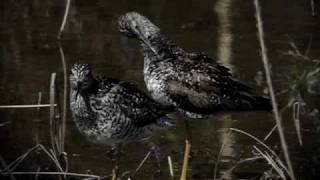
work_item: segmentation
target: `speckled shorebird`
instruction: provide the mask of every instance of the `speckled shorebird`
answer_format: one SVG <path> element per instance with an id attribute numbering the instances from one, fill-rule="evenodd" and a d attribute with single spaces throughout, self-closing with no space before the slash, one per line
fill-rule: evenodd
<path id="1" fill-rule="evenodd" d="M 263 110 L 271 110 L 272 108 L 269 99 L 256 95 L 250 88 L 232 77 L 229 69 L 221 65 L 213 59 L 204 54 L 188 53 L 181 48 L 170 41 L 160 32 L 160 28 L 155 25 L 147 18 L 135 12 L 130 12 L 123 15 L 119 18 L 119 30 L 129 37 L 133 37 L 139 39 L 142 46 L 144 58 L 144 66 L 143 73 L 146 86 L 152 97 L 158 102 L 166 106 L 173 106 L 180 112 L 191 118 L 204 118 L 211 114 L 224 111 L 240 111 Z M 186 178 L 186 172 L 182 172 L 182 179 Z M 186 158 L 183 165 L 188 164 Z M 185 158 L 189 157 L 185 153 Z M 186 147 L 191 145 L 187 143 Z"/>
<path id="2" fill-rule="evenodd" d="M 79 131 L 87 137 L 96 142 L 110 145 L 114 147 L 121 144 L 148 138 L 158 131 L 169 128 L 171 125 L 166 116 L 165 115 L 169 110 L 150 98 L 144 93 L 128 82 L 123 82 L 115 79 L 104 77 L 94 77 L 88 64 L 74 64 L 71 70 L 70 81 L 71 92 L 70 93 L 70 105 L 73 117 Z"/>

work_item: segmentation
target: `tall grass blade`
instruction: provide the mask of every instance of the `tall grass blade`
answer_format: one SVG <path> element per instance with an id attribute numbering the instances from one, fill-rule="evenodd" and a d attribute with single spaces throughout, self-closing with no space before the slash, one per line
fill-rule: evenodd
<path id="1" fill-rule="evenodd" d="M 3 109 L 7 109 L 22 108 L 41 108 L 46 107 L 50 107 L 54 106 L 53 107 L 57 106 L 57 104 L 36 104 L 34 105 L 0 105 L 0 108 Z"/>
<path id="2" fill-rule="evenodd" d="M 42 150 L 52 161 L 56 166 L 59 171 L 62 172 L 64 172 L 63 171 L 59 163 L 56 158 L 54 153 L 50 153 L 42 144 L 38 144 L 33 147 L 29 149 L 23 154 L 16 159 L 7 166 L 8 167 L 7 171 L 6 169 L 0 171 L 1 173 L 10 171 L 14 171 L 24 160 L 27 157 L 33 152 L 36 150 Z"/>
<path id="3" fill-rule="evenodd" d="M 231 131 L 234 131 L 245 135 L 251 138 L 257 142 L 257 143 L 261 145 L 269 151 L 275 159 L 280 160 L 278 161 L 279 163 L 287 173 L 290 177 L 290 172 L 288 170 L 282 162 L 276 153 L 268 146 L 263 142 L 256 137 L 244 131 L 234 128 L 230 128 Z"/>
<path id="4" fill-rule="evenodd" d="M 171 156 L 168 156 L 167 159 L 168 159 L 168 163 L 170 175 L 173 180 L 174 178 L 174 174 L 172 162 Z"/>
<path id="5" fill-rule="evenodd" d="M 51 75 L 50 86 L 50 93 L 49 91 L 50 96 L 49 100 L 50 104 L 49 115 L 50 133 L 51 142 L 53 151 L 57 154 L 59 152 L 57 148 L 58 147 L 56 137 L 56 125 L 55 108 L 54 106 L 55 102 L 55 87 L 56 73 L 52 73 Z"/>
<path id="6" fill-rule="evenodd" d="M 150 156 L 151 155 L 151 151 L 150 150 L 139 164 L 137 168 L 136 168 L 134 173 L 133 176 L 134 177 L 136 173 L 140 170 L 143 165 Z"/>
<path id="7" fill-rule="evenodd" d="M 68 81 L 67 74 L 67 67 L 66 63 L 63 49 L 61 43 L 59 43 L 59 50 L 61 57 L 62 64 L 63 70 L 63 75 L 64 79 L 63 84 L 63 95 L 62 112 L 62 118 L 61 141 L 60 148 L 63 153 L 64 149 L 65 139 L 66 125 L 67 107 L 67 85 Z"/>
<path id="8" fill-rule="evenodd" d="M 70 173 L 60 172 L 12 172 L 12 174 L 17 175 L 37 175 L 35 174 L 42 175 L 55 175 L 62 176 L 60 175 L 67 176 L 72 176 L 77 177 L 88 178 L 101 179 L 101 177 L 96 175 L 82 174 L 78 173 L 74 173 L 68 172 Z M 0 173 L 3 174 L 10 174 L 8 173 Z"/>
<path id="9" fill-rule="evenodd" d="M 274 125 L 274 126 L 270 131 L 265 137 L 263 140 L 264 141 L 266 141 L 272 134 L 277 128 L 277 124 Z"/>
<path id="10" fill-rule="evenodd" d="M 60 28 L 59 32 L 57 37 L 58 37 L 59 40 L 61 37 L 61 35 L 64 29 L 67 19 L 69 13 L 70 5 L 71 0 L 66 0 L 66 5 L 64 14 L 62 22 Z"/>
<path id="11" fill-rule="evenodd" d="M 260 45 L 261 48 L 262 58 L 266 75 L 267 82 L 271 98 L 273 109 L 274 114 L 278 129 L 278 131 L 280 138 L 281 145 L 284 153 L 286 162 L 290 173 L 290 177 L 294 180 L 296 179 L 294 173 L 291 162 L 285 138 L 282 124 L 280 115 L 278 109 L 273 86 L 271 78 L 271 74 L 269 68 L 269 63 L 267 55 L 267 51 L 265 46 L 263 30 L 263 26 L 261 16 L 259 1 L 258 0 L 254 0 L 254 4 L 256 11 L 256 16 L 258 32 Z"/>
<path id="12" fill-rule="evenodd" d="M 264 157 L 264 158 L 273 168 L 278 174 L 281 178 L 281 179 L 286 180 L 286 177 L 283 171 L 277 164 L 270 155 L 266 152 L 262 152 L 262 150 L 258 149 L 260 148 L 254 147 L 257 152 Z"/>
<path id="13" fill-rule="evenodd" d="M 2 167 L 3 165 L 4 171 L 7 171 L 11 180 L 16 180 L 16 179 L 10 170 L 7 164 L 1 155 L 0 156 L 0 160 Z"/>
<path id="14" fill-rule="evenodd" d="M 258 157 L 254 157 L 243 159 L 239 161 L 229 169 L 225 172 L 231 174 L 234 169 L 235 169 L 240 165 L 246 162 L 249 162 L 258 160 L 264 158 L 261 156 L 256 156 Z"/>

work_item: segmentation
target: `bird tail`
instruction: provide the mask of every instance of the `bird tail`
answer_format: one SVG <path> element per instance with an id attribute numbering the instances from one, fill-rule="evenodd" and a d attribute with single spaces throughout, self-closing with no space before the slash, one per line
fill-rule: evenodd
<path id="1" fill-rule="evenodd" d="M 240 102 L 238 105 L 238 107 L 236 109 L 243 111 L 272 111 L 272 109 L 273 109 L 271 104 L 270 99 L 261 96 L 250 94 L 242 94 L 239 99 L 238 102 Z"/>
<path id="2" fill-rule="evenodd" d="M 273 108 L 271 104 L 270 99 L 263 97 L 259 96 L 255 96 L 253 97 L 255 100 L 255 104 L 254 102 L 253 108 L 256 110 L 262 110 L 271 111 Z"/>

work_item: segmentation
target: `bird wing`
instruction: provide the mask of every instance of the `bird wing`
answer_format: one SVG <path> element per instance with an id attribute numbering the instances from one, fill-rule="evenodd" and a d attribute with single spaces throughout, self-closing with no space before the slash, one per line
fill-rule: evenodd
<path id="1" fill-rule="evenodd" d="M 255 95 L 251 91 L 251 89 L 247 86 L 234 79 L 230 73 L 228 68 L 222 66 L 212 60 L 210 64 L 210 59 L 201 59 L 202 55 L 193 55 L 194 58 L 186 58 L 186 56 L 165 61 L 165 63 L 168 74 L 166 78 L 166 89 L 168 94 L 175 104 L 174 105 L 178 107 L 195 113 L 208 114 L 218 111 L 227 110 L 241 110 L 252 109 L 252 107 Z"/>
<path id="2" fill-rule="evenodd" d="M 110 107 L 118 110 L 117 112 L 125 116 L 126 121 L 132 121 L 134 125 L 138 127 L 142 127 L 156 122 L 160 117 L 164 116 L 167 110 L 155 102 L 144 93 L 137 88 L 132 83 L 117 81 L 119 82 L 113 81 L 113 86 L 106 91 L 102 94 L 103 98 L 99 98 L 104 102 L 100 103 L 100 104 L 104 105 L 103 109 L 107 112 Z M 105 80 L 106 86 L 111 84 Z"/>
<path id="3" fill-rule="evenodd" d="M 146 95 L 145 93 L 136 88 L 133 84 L 125 82 L 121 84 L 122 88 L 122 92 L 124 92 L 124 102 L 122 105 L 124 111 L 127 111 L 128 115 L 134 120 L 134 124 L 139 127 L 145 126 L 156 122 L 161 117 L 165 116 L 166 112 L 168 112 L 166 108 L 157 103 Z"/>

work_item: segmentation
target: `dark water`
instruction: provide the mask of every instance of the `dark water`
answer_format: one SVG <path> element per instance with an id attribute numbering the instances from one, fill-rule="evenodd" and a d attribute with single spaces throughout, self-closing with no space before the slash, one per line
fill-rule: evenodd
<path id="1" fill-rule="evenodd" d="M 260 87 L 255 79 L 259 79 L 257 75 L 263 68 L 260 56 L 260 49 L 256 34 L 255 13 L 252 1 L 234 0 L 215 0 L 211 1 L 179 0 L 175 1 L 161 0 L 157 1 L 131 0 L 105 1 L 99 0 L 90 1 L 84 0 L 72 1 L 69 16 L 62 41 L 68 67 L 79 60 L 91 64 L 96 74 L 103 74 L 120 79 L 133 82 L 145 91 L 142 73 L 143 62 L 138 43 L 120 35 L 117 30 L 117 18 L 123 13 L 134 10 L 145 15 L 162 28 L 162 32 L 186 50 L 206 53 L 217 58 L 222 63 L 231 68 L 235 76 L 255 88 L 261 95 L 265 90 L 266 84 L 263 79 Z M 271 62 L 273 76 L 276 92 L 287 91 L 278 96 L 281 107 L 294 97 L 304 100 L 306 104 L 304 112 L 301 116 L 303 147 L 299 146 L 296 133 L 294 128 L 291 108 L 284 111 L 283 116 L 286 136 L 297 179 L 317 179 L 320 167 L 319 114 L 313 113 L 310 117 L 310 112 L 319 107 L 319 98 L 316 77 L 301 79 L 302 75 L 319 67 L 312 59 L 320 58 L 319 16 L 313 16 L 309 0 L 263 1 L 261 5 L 269 57 Z M 62 91 L 63 73 L 56 36 L 59 30 L 64 10 L 64 1 L 60 0 L 24 0 L 5 0 L 0 3 L 1 20 L 0 25 L 0 105 L 21 104 L 37 104 L 38 92 L 42 92 L 42 103 L 48 103 L 49 82 L 52 71 L 57 73 L 58 86 Z M 221 158 L 219 177 L 241 159 L 252 157 L 252 145 L 256 144 L 247 137 L 234 132 L 228 135 L 227 130 L 232 127 L 244 130 L 261 139 L 265 137 L 275 124 L 272 114 L 263 112 L 254 112 L 250 113 L 234 113 L 199 121 L 192 122 L 193 144 L 190 172 L 192 179 L 212 179 L 214 166 L 222 143 L 226 143 Z M 50 148 L 48 110 L 44 108 L 39 112 L 35 109 L 0 109 L 0 154 L 8 163 L 39 142 Z M 105 156 L 110 147 L 91 143 L 79 134 L 70 116 L 68 116 L 65 151 L 69 154 L 69 172 L 86 173 L 90 170 L 92 174 L 104 176 L 111 174 L 111 161 Z M 163 156 L 162 165 L 163 179 L 168 179 L 169 174 L 166 156 L 171 155 L 174 165 L 177 178 L 181 167 L 184 140 L 184 129 L 180 117 L 174 116 L 178 120 L 175 128 L 154 138 L 154 142 L 160 147 Z M 136 143 L 126 145 L 121 162 L 122 171 L 133 171 L 148 151 L 148 145 Z M 243 164 L 233 171 L 232 179 L 241 179 L 257 178 L 271 168 L 264 160 Z M 36 171 L 39 164 L 47 164 L 45 158 L 31 156 L 18 167 L 18 171 Z M 151 157 L 138 173 L 136 179 L 152 179 L 156 169 L 156 162 Z M 279 139 L 276 132 L 265 142 L 283 157 L 281 153 Z M 307 55 L 310 59 L 290 56 L 294 51 L 290 45 L 290 41 L 295 43 L 303 55 L 307 49 Z M 319 10 L 319 4 L 315 2 L 315 15 Z M 46 166 L 41 166 L 41 170 L 45 171 Z"/>

